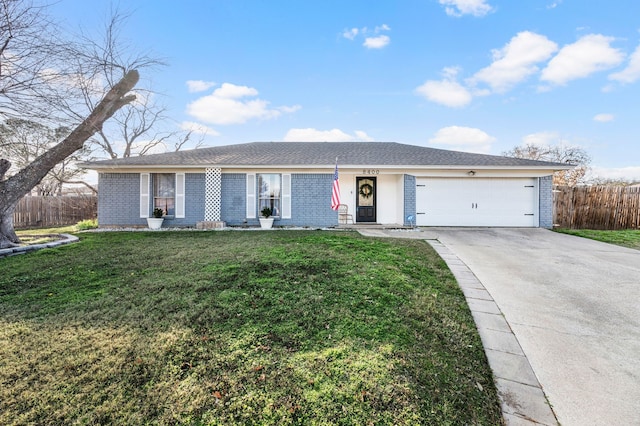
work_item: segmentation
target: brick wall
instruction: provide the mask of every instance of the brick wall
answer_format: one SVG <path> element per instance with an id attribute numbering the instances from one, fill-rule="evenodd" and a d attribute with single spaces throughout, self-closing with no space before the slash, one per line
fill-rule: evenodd
<path id="1" fill-rule="evenodd" d="M 98 222 L 101 227 L 114 226 L 147 226 L 146 219 L 140 217 L 140 173 L 99 173 L 98 207 Z M 186 173 L 185 178 L 185 218 L 164 218 L 163 227 L 172 227 L 195 226 L 196 222 L 204 220 L 204 205 L 205 175 L 200 173 Z M 150 197 L 149 212 L 152 208 L 153 197 Z"/>
<path id="2" fill-rule="evenodd" d="M 205 207 L 205 173 L 185 173 L 185 218 L 166 218 L 162 227 L 194 227 L 198 221 L 204 221 Z"/>
<path id="3" fill-rule="evenodd" d="M 405 226 L 412 225 L 416 225 L 416 180 L 415 176 L 404 174 L 404 216 L 403 220 Z M 413 219 L 410 224 L 407 218 L 409 215 L 413 216 Z"/>
<path id="4" fill-rule="evenodd" d="M 140 217 L 140 175 L 137 173 L 99 173 L 98 210 L 98 222 L 101 227 L 110 226 L 146 226 L 146 220 Z"/>
<path id="5" fill-rule="evenodd" d="M 292 200 L 292 219 L 276 221 L 275 225 L 280 225 L 284 226 L 288 225 L 299 226 L 324 227 L 337 225 L 338 221 L 338 216 L 337 212 L 331 209 L 331 199 L 333 179 L 333 174 L 292 174 L 291 180 Z"/>
<path id="6" fill-rule="evenodd" d="M 552 176 L 544 176 L 539 179 L 539 226 L 545 228 L 553 228 L 553 204 L 552 181 Z"/>
<path id="7" fill-rule="evenodd" d="M 222 173 L 221 208 L 221 220 L 232 226 L 237 225 L 244 225 L 246 217 L 246 174 L 242 173 Z M 255 225 L 260 223 L 255 218 Z"/>
<path id="8" fill-rule="evenodd" d="M 276 219 L 273 226 L 299 226 L 322 227 L 337 225 L 337 212 L 331 210 L 330 204 L 333 174 L 291 174 L 291 205 L 292 219 Z M 231 226 L 247 225 L 254 226 L 259 226 L 259 214 L 256 210 L 256 219 L 246 219 L 246 175 L 238 173 L 222 173 L 222 206 L 221 219 Z"/>

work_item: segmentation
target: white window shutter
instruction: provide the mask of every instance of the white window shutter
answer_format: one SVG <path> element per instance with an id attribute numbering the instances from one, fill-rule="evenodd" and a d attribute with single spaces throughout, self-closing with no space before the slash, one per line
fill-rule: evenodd
<path id="1" fill-rule="evenodd" d="M 246 218 L 256 218 L 256 174 L 246 174 Z"/>
<path id="2" fill-rule="evenodd" d="M 150 173 L 140 173 L 140 217 L 145 218 L 149 217 L 150 188 Z"/>
<path id="3" fill-rule="evenodd" d="M 282 217 L 284 219 L 291 219 L 291 174 L 283 174 L 282 177 L 281 201 Z"/>
<path id="4" fill-rule="evenodd" d="M 175 218 L 185 218 L 185 173 L 176 173 L 175 196 Z"/>

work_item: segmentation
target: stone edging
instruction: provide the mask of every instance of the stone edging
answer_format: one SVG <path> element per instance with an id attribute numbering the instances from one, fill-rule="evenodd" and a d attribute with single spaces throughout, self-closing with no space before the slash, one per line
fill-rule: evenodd
<path id="1" fill-rule="evenodd" d="M 459 286 L 464 294 L 480 335 L 489 364 L 493 372 L 505 424 L 522 426 L 531 425 L 557 426 L 559 423 L 529 362 L 511 328 L 493 298 L 471 270 L 454 252 L 438 240 L 428 240 L 428 242 L 446 263 L 458 282 Z"/>
<path id="2" fill-rule="evenodd" d="M 63 238 L 59 240 L 53 241 L 48 243 L 29 245 L 10 248 L 4 249 L 0 249 L 0 258 L 22 254 L 33 251 L 46 248 L 52 248 L 67 244 L 73 243 L 79 241 L 78 237 L 68 234 L 60 234 Z"/>

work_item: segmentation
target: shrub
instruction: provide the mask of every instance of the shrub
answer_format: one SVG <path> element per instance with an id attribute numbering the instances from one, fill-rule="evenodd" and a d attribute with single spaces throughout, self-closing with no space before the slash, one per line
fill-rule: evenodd
<path id="1" fill-rule="evenodd" d="M 87 230 L 92 229 L 98 228 L 98 223 L 97 219 L 88 219 L 78 222 L 76 225 L 76 229 L 79 231 Z"/>

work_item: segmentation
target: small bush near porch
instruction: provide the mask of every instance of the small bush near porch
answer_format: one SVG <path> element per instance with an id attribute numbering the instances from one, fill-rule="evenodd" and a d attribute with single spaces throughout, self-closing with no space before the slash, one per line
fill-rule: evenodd
<path id="1" fill-rule="evenodd" d="M 446 266 L 426 243 L 418 241 L 368 239 L 349 232 L 294 231 L 234 232 L 81 233 L 81 243 L 0 260 L 0 424 L 395 424 L 501 424 L 500 408 L 483 349 L 463 297 Z"/>

